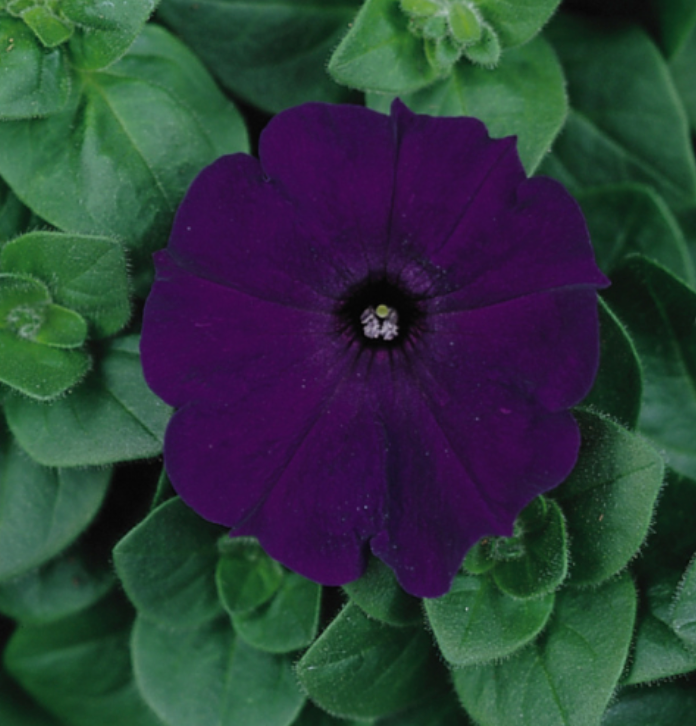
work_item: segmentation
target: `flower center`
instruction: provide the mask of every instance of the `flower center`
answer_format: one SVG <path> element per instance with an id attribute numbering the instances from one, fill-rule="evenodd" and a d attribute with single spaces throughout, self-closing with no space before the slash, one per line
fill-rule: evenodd
<path id="1" fill-rule="evenodd" d="M 347 333 L 365 348 L 391 348 L 403 344 L 414 333 L 414 326 L 423 315 L 418 301 L 400 285 L 387 279 L 369 279 L 349 290 L 336 311 L 341 332 Z"/>

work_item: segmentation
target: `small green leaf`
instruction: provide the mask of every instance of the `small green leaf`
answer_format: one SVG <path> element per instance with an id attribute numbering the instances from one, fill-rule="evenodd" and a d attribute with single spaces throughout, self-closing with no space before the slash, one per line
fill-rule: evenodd
<path id="1" fill-rule="evenodd" d="M 503 0 L 472 0 L 482 16 L 494 29 L 502 44 L 506 48 L 524 44 L 535 36 L 552 15 L 560 3 L 559 0 Z"/>
<path id="2" fill-rule="evenodd" d="M 528 173 L 532 173 L 547 151 L 563 125 L 567 111 L 567 106 L 562 69 L 552 49 L 544 39 L 540 37 L 523 47 L 506 52 L 500 65 L 494 72 L 463 62 L 458 64 L 450 76 L 417 93 L 401 95 L 401 99 L 415 112 L 438 116 L 474 116 L 482 120 L 493 137 L 518 135 L 518 151 Z M 368 93 L 367 102 L 369 107 L 387 113 L 393 97 Z"/>
<path id="3" fill-rule="evenodd" d="M 182 44 L 159 27 L 149 24 L 124 58 L 106 71 L 77 74 L 77 83 L 64 110 L 45 119 L 14 121 L 0 124 L 0 172 L 19 198 L 50 224 L 77 234 L 110 236 L 141 252 L 136 261 L 149 261 L 150 253 L 165 243 L 177 205 L 197 172 L 223 154 L 247 150 L 247 139 L 242 120 L 234 106 L 227 101 L 195 57 Z"/>
<path id="4" fill-rule="evenodd" d="M 64 619 L 43 625 L 21 627 L 13 634 L 5 652 L 5 661 L 8 671 L 37 701 L 67 726 L 124 726 L 162 726 L 142 700 L 133 682 L 128 645 L 131 625 L 132 613 L 118 598 L 110 597 L 90 609 Z"/>
<path id="5" fill-rule="evenodd" d="M 592 590 L 565 589 L 557 594 L 554 612 L 542 636 L 503 662 L 464 668 L 453 671 L 454 684 L 464 707 L 473 719 L 484 726 L 584 726 L 598 723 L 616 686 L 628 654 L 636 609 L 636 593 L 630 577 L 624 576 Z"/>
<path id="6" fill-rule="evenodd" d="M 133 632 L 132 649 L 136 681 L 145 700 L 167 726 L 291 726 L 305 700 L 296 683 L 290 657 L 274 655 L 255 650 L 234 635 L 226 617 L 189 629 L 177 630 L 150 622 L 139 615 Z"/>
<path id="7" fill-rule="evenodd" d="M 613 277 L 612 287 L 606 292 L 607 299 L 618 316 L 630 331 L 642 364 L 644 375 L 644 391 L 638 429 L 655 443 L 671 466 L 687 476 L 696 477 L 696 448 L 694 444 L 694 422 L 696 418 L 696 337 L 694 333 L 694 321 L 696 317 L 696 293 L 678 280 L 668 271 L 644 258 L 636 256 L 625 263 Z"/>
<path id="8" fill-rule="evenodd" d="M 568 91 L 572 110 L 563 133 L 555 144 L 550 163 L 544 165 L 544 173 L 551 173 L 573 189 L 630 181 L 651 184 L 675 210 L 686 208 L 696 203 L 696 169 L 686 118 L 664 60 L 646 34 L 636 26 L 600 24 L 577 17 L 561 16 L 550 25 L 547 35 L 559 54 L 568 82 Z"/>
<path id="9" fill-rule="evenodd" d="M 346 718 L 371 718 L 384 716 L 415 704 L 440 688 L 443 677 L 428 635 L 422 628 L 393 627 L 370 619 L 354 604 L 349 603 L 298 662 L 296 669 L 297 676 L 313 701 L 331 713 Z"/>
<path id="10" fill-rule="evenodd" d="M 675 275 L 691 285 L 695 281 L 694 270 L 684 237 L 677 221 L 662 198 L 649 187 L 641 184 L 625 183 L 596 188 L 589 188 L 578 193 L 576 197 L 582 207 L 589 229 L 598 264 L 609 277 L 618 268 L 628 255 L 638 253 L 650 258 L 667 268 Z"/>
<path id="11" fill-rule="evenodd" d="M 671 625 L 677 635 L 691 648 L 696 648 L 696 558 L 694 558 L 688 567 L 680 583 L 674 600 L 671 607 Z"/>
<path id="12" fill-rule="evenodd" d="M 607 709 L 602 719 L 601 726 L 674 726 L 678 724 L 687 724 L 696 711 L 696 692 L 689 683 L 664 683 L 648 688 L 622 688 Z"/>
<path id="13" fill-rule="evenodd" d="M 60 7 L 61 14 L 75 24 L 75 33 L 70 42 L 71 63 L 80 69 L 97 70 L 109 66 L 121 57 L 128 49 L 141 31 L 156 5 L 155 0 L 121 0 L 114 2 L 107 0 L 61 0 Z"/>
<path id="14" fill-rule="evenodd" d="M 360 5 L 360 0 L 267 0 L 227 0 L 221 3 L 216 0 L 201 0 L 193 4 L 188 0 L 164 0 L 157 14 L 195 51 L 225 88 L 252 104 L 270 112 L 276 112 L 307 101 L 342 102 L 354 100 L 356 94 L 336 84 L 326 72 L 326 64 Z"/>
<path id="15" fill-rule="evenodd" d="M 482 26 L 482 30 L 480 38 L 474 43 L 463 48 L 463 53 L 470 62 L 486 69 L 491 70 L 498 66 L 501 59 L 502 49 L 500 41 L 494 29 L 485 22 Z"/>
<path id="16" fill-rule="evenodd" d="M 53 48 L 67 41 L 73 35 L 73 26 L 52 13 L 48 7 L 41 5 L 36 5 L 24 11 L 21 15 L 22 19 L 31 29 L 45 47 L 49 48 Z"/>
<path id="17" fill-rule="evenodd" d="M 643 386 L 642 370 L 636 349 L 626 329 L 605 301 L 600 296 L 599 301 L 600 340 L 600 366 L 592 389 L 582 404 L 594 411 L 608 415 L 629 429 L 636 429 L 641 405 Z"/>
<path id="18" fill-rule="evenodd" d="M 47 466 L 77 466 L 100 465 L 156 456 L 161 452 L 164 431 L 172 410 L 151 392 L 144 381 L 138 349 L 139 336 L 128 336 L 108 342 L 97 356 L 94 369 L 82 383 L 65 396 L 50 403 L 42 403 L 17 396 L 7 397 L 5 411 L 10 428 L 24 449 L 37 461 Z"/>
<path id="19" fill-rule="evenodd" d="M 488 576 L 457 575 L 449 593 L 437 599 L 424 600 L 425 607 L 429 622 L 444 658 L 454 666 L 467 666 L 506 657 L 528 643 L 538 635 L 546 623 L 553 608 L 554 596 L 551 592 L 538 598 L 521 600 L 512 598 L 499 590 Z"/>
<path id="20" fill-rule="evenodd" d="M 476 42 L 480 40 L 482 32 L 482 24 L 480 15 L 475 11 L 476 5 L 454 4 L 450 7 L 448 18 L 450 31 L 457 42 L 463 45 L 468 45 Z"/>
<path id="21" fill-rule="evenodd" d="M 32 232 L 16 239 L 4 246 L 0 255 L 0 266 L 7 271 L 27 274 L 42 280 L 47 286 L 56 302 L 78 312 L 90 323 L 94 337 L 101 338 L 115 334 L 126 324 L 130 316 L 130 307 L 128 297 L 128 281 L 124 251 L 118 243 L 108 238 L 50 232 Z"/>
<path id="22" fill-rule="evenodd" d="M 423 617 L 419 600 L 405 592 L 398 583 L 393 571 L 380 560 L 374 557 L 370 557 L 367 567 L 361 578 L 351 583 L 344 585 L 344 589 L 352 601 L 371 617 L 394 626 L 407 626 L 420 624 Z"/>
<path id="23" fill-rule="evenodd" d="M 77 544 L 41 566 L 14 578 L 0 583 L 0 612 L 26 625 L 33 625 L 55 621 L 90 607 L 105 595 L 114 584 L 114 576 L 104 563 L 97 562 L 85 545 Z"/>
<path id="24" fill-rule="evenodd" d="M 399 6 L 399 0 L 366 0 L 348 32 L 334 52 L 328 66 L 329 72 L 337 83 L 362 90 L 402 95 L 416 91 L 434 82 L 438 77 L 438 72 L 427 62 L 422 41 L 408 31 L 408 19 Z"/>
<path id="25" fill-rule="evenodd" d="M 314 639 L 317 632 L 321 599 L 321 586 L 295 573 L 286 573 L 278 591 L 271 600 L 252 611 L 232 614 L 232 621 L 237 634 L 254 648 L 273 653 L 287 653 L 307 647 Z"/>
<path id="26" fill-rule="evenodd" d="M 129 598 L 139 612 L 151 620 L 166 626 L 185 627 L 194 626 L 221 615 L 214 578 L 218 552 L 217 541 L 225 530 L 204 520 L 187 507 L 179 498 L 166 501 L 127 534 L 114 548 L 114 562 L 118 575 Z"/>
<path id="27" fill-rule="evenodd" d="M 611 421 L 588 412 L 577 412 L 576 416 L 581 429 L 582 442 L 577 464 L 568 479 L 551 494 L 560 504 L 565 516 L 570 540 L 572 544 L 572 565 L 569 582 L 578 585 L 597 584 L 611 577 L 628 564 L 646 537 L 652 519 L 653 509 L 664 478 L 664 465 L 660 456 L 644 441 Z"/>
<path id="28" fill-rule="evenodd" d="M 21 20 L 4 16 L 0 20 L 0 71 L 2 75 L 2 82 L 0 86 L 0 119 L 25 119 L 57 113 L 64 107 L 70 94 L 71 84 L 71 76 L 63 51 L 57 48 L 51 49 L 43 48 L 34 34 Z"/>
<path id="29" fill-rule="evenodd" d="M 21 575 L 51 559 L 72 542 L 91 522 L 102 504 L 112 472 L 108 469 L 46 469 L 31 461 L 5 432 L 0 431 L 0 553 L 0 581 L 5 581 Z"/>
<path id="30" fill-rule="evenodd" d="M 238 614 L 253 610 L 266 602 L 276 593 L 284 578 L 284 571 L 282 566 L 266 554 L 255 539 L 242 537 L 225 539 L 220 546 L 220 556 L 216 570 L 216 584 L 221 603 L 230 614 Z"/>
<path id="31" fill-rule="evenodd" d="M 536 505 L 534 501 L 520 514 L 514 526 L 520 530 L 512 539 L 521 547 L 521 554 L 512 559 L 499 561 L 491 573 L 495 582 L 503 592 L 513 597 L 522 598 L 538 597 L 552 592 L 560 586 L 567 574 L 568 562 L 566 529 L 562 512 L 556 503 L 550 500 L 542 523 L 527 529 L 525 519 L 525 513 Z"/>

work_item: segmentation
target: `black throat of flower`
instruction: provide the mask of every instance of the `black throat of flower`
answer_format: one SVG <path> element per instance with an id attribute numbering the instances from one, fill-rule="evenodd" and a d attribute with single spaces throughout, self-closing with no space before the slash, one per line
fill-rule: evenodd
<path id="1" fill-rule="evenodd" d="M 368 279 L 348 291 L 343 300 L 337 307 L 336 314 L 341 332 L 349 334 L 352 339 L 368 349 L 390 349 L 400 347 L 413 336 L 423 315 L 418 299 L 406 291 L 398 284 L 384 277 Z"/>

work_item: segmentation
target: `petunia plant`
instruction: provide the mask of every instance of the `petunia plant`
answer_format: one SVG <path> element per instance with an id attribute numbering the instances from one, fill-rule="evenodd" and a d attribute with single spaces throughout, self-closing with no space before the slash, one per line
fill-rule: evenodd
<path id="1" fill-rule="evenodd" d="M 0 0 L 0 724 L 7 726 L 668 726 L 691 723 L 696 709 L 696 126 L 696 5 L 680 0 L 324 0 L 127 0 Z"/>

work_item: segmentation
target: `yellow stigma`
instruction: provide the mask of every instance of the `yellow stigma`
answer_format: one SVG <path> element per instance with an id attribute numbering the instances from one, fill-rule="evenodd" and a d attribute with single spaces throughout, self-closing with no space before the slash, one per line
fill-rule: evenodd
<path id="1" fill-rule="evenodd" d="M 378 317 L 382 319 L 386 319 L 389 314 L 390 310 L 388 306 L 383 304 L 379 304 L 375 309 L 375 313 Z"/>

